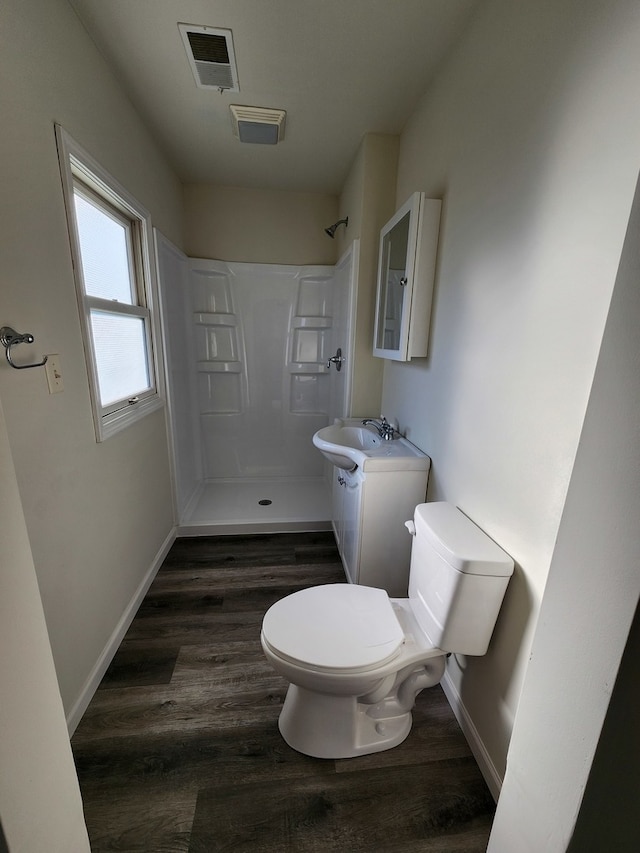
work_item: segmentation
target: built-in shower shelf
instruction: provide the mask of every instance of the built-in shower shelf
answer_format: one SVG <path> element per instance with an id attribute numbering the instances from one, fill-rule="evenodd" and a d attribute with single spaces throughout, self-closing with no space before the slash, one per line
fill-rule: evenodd
<path id="1" fill-rule="evenodd" d="M 226 361 L 220 360 L 218 361 L 201 361 L 197 362 L 197 369 L 199 372 L 214 373 L 242 373 L 242 363 L 238 361 Z"/>
<path id="2" fill-rule="evenodd" d="M 194 315 L 194 321 L 198 324 L 204 325 L 225 326 L 237 326 L 237 318 L 236 314 L 230 313 L 222 313 L 196 312 Z"/>
<path id="3" fill-rule="evenodd" d="M 332 327 L 332 317 L 310 316 L 293 316 L 291 323 L 292 327 L 299 328 L 328 329 Z"/>
<path id="4" fill-rule="evenodd" d="M 326 363 L 308 362 L 293 362 L 289 364 L 289 373 L 294 374 L 325 374 L 329 372 L 329 370 Z"/>

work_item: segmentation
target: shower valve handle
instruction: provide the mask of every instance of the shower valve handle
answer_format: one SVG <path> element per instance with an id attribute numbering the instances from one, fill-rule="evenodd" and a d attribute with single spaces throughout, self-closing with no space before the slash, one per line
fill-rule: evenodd
<path id="1" fill-rule="evenodd" d="M 336 355 L 328 358 L 326 367 L 330 369 L 331 363 L 334 363 L 338 372 L 341 370 L 342 364 L 345 360 L 342 355 L 342 351 L 340 347 L 336 350 Z"/>

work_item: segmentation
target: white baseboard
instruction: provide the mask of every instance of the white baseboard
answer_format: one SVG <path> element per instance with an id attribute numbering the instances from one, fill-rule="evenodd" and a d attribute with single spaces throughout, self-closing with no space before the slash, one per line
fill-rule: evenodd
<path id="1" fill-rule="evenodd" d="M 496 803 L 502 786 L 503 779 L 493 763 L 485 746 L 449 674 L 446 671 L 440 683 L 450 705 L 467 740 L 484 778 Z"/>
<path id="2" fill-rule="evenodd" d="M 138 609 L 176 537 L 176 528 L 173 527 L 155 557 L 150 567 L 117 624 L 112 634 L 89 675 L 78 697 L 67 715 L 66 720 L 70 738 L 72 736 L 102 679 L 122 640 L 135 616 Z"/>

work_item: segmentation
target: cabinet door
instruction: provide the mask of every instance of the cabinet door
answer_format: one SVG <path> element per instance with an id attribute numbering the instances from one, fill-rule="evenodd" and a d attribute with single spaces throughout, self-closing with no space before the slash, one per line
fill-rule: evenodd
<path id="1" fill-rule="evenodd" d="M 378 306 L 375 335 L 375 350 L 400 355 L 405 348 L 408 336 L 409 310 L 413 280 L 407 272 L 412 272 L 413 265 L 412 258 L 409 254 L 409 238 L 411 218 L 411 210 L 407 210 L 398 221 L 381 236 L 379 263 Z"/>
<path id="2" fill-rule="evenodd" d="M 392 360 L 407 361 L 414 357 L 427 357 L 428 342 L 432 295 L 434 283 L 441 201 L 426 198 L 424 193 L 415 192 L 382 229 L 380 239 L 373 355 Z"/>
<path id="3" fill-rule="evenodd" d="M 361 532 L 361 506 L 362 484 L 360 477 L 347 475 L 344 478 L 345 482 L 342 488 L 343 493 L 342 500 L 342 542 L 341 555 L 348 580 L 352 583 L 358 583 L 359 575 L 359 563 Z"/>
<path id="4" fill-rule="evenodd" d="M 332 525 L 339 553 L 342 554 L 343 546 L 343 515 L 344 481 L 341 470 L 333 467 L 332 492 Z"/>
<path id="5" fill-rule="evenodd" d="M 391 597 L 407 598 L 412 541 L 404 523 L 413 517 L 416 505 L 425 500 L 427 471 L 397 471 L 393 472 L 372 472 L 367 475 L 363 493 L 362 504 L 359 584 L 385 589 Z"/>

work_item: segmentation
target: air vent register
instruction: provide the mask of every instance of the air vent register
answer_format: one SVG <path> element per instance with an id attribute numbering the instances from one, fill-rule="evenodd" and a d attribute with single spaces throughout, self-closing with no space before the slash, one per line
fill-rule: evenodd
<path id="1" fill-rule="evenodd" d="M 231 30 L 185 24 L 178 24 L 197 86 L 201 88 L 211 88 L 233 92 L 240 92 L 232 35 Z"/>

